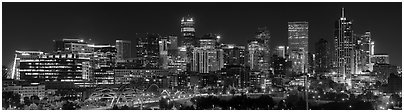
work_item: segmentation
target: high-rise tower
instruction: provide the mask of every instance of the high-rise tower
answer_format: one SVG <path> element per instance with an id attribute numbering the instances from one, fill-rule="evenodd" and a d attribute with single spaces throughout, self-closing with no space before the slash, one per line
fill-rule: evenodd
<path id="1" fill-rule="evenodd" d="M 308 22 L 288 22 L 288 44 L 289 48 L 288 51 L 289 56 L 289 60 L 292 61 L 292 71 L 294 71 L 296 73 L 306 73 L 308 69 L 308 29 L 309 27 Z"/>
<path id="2" fill-rule="evenodd" d="M 350 78 L 350 74 L 353 74 L 355 71 L 355 52 L 354 50 L 356 42 L 355 43 L 353 34 L 352 25 L 352 21 L 349 20 L 345 17 L 344 8 L 342 8 L 342 14 L 340 18 L 335 23 L 335 27 L 334 38 L 335 42 L 334 47 L 335 45 L 334 67 L 336 68 L 336 72 L 340 80 L 340 81 L 347 82 Z"/>
<path id="3" fill-rule="evenodd" d="M 196 42 L 195 34 L 195 30 L 194 26 L 195 22 L 193 17 L 192 17 L 186 16 L 188 17 L 183 17 L 181 20 L 181 35 L 182 33 L 181 37 L 183 37 L 182 40 L 181 46 L 185 45 L 186 46 L 195 46 L 195 40 Z"/>

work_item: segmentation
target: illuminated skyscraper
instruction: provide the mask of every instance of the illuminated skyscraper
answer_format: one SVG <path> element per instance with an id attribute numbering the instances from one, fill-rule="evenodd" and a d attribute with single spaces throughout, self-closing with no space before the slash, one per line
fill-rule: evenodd
<path id="1" fill-rule="evenodd" d="M 370 31 L 366 31 L 365 34 L 361 35 L 357 40 L 357 60 L 358 66 L 356 71 L 359 72 L 368 70 L 372 70 L 370 69 L 371 67 L 369 66 L 373 66 L 371 64 L 371 45 L 372 42 L 371 37 L 371 33 Z"/>
<path id="2" fill-rule="evenodd" d="M 344 8 L 342 8 L 342 16 L 336 21 L 335 26 L 334 38 L 335 40 L 335 45 L 334 49 L 335 49 L 334 63 L 334 67 L 337 69 L 336 72 L 340 81 L 345 82 L 350 82 L 350 74 L 354 74 L 355 72 L 355 49 L 356 43 L 354 37 L 353 38 L 352 22 L 346 18 L 344 12 Z"/>
<path id="3" fill-rule="evenodd" d="M 298 73 L 306 73 L 308 69 L 308 29 L 309 27 L 308 22 L 288 22 L 288 44 L 289 48 L 288 51 L 289 56 L 289 60 L 292 61 L 292 68 L 293 72 Z"/>
<path id="4" fill-rule="evenodd" d="M 266 67 L 266 62 L 264 61 L 265 53 L 265 48 L 262 41 L 263 40 L 257 39 L 253 40 L 250 40 L 247 47 L 248 47 L 248 59 L 247 63 L 251 70 L 256 70 L 261 71 L 268 70 L 267 65 Z"/>
<path id="5" fill-rule="evenodd" d="M 116 40 L 117 57 L 119 59 L 124 59 L 131 58 L 131 41 L 123 40 Z"/>
<path id="6" fill-rule="evenodd" d="M 183 36 L 182 40 L 183 40 L 181 44 L 182 47 L 182 45 L 189 46 L 195 46 L 195 40 L 196 42 L 195 34 L 195 30 L 194 26 L 195 22 L 193 18 L 194 17 L 192 17 L 186 16 L 188 17 L 183 17 L 181 20 L 181 28 L 182 38 Z"/>

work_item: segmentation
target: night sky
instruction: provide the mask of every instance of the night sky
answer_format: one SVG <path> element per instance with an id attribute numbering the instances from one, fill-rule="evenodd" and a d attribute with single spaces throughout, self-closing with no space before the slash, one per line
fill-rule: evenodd
<path id="1" fill-rule="evenodd" d="M 15 50 L 38 50 L 49 52 L 53 49 L 53 44 L 52 40 L 66 38 L 76 38 L 91 39 L 93 43 L 102 44 L 114 44 L 116 39 L 135 40 L 134 34 L 147 32 L 152 33 L 158 33 L 163 36 L 173 34 L 180 35 L 180 20 L 182 16 L 191 15 L 196 21 L 196 35 L 199 37 L 207 33 L 214 33 L 221 34 L 224 43 L 232 43 L 241 45 L 245 45 L 248 39 L 253 38 L 258 27 L 267 26 L 270 31 L 273 45 L 287 45 L 287 22 L 292 21 L 309 21 L 309 47 L 310 51 L 314 50 L 314 45 L 320 38 L 324 38 L 332 43 L 334 27 L 334 22 L 341 16 L 341 7 L 345 8 L 345 14 L 348 19 L 353 20 L 353 29 L 355 34 L 363 34 L 366 30 L 370 30 L 372 34 L 372 39 L 375 40 L 375 53 L 386 53 L 390 55 L 390 63 L 401 66 L 402 57 L 401 53 L 402 49 L 401 37 L 402 31 L 402 8 L 401 3 L 3 3 L 3 14 L 2 55 L 3 65 L 8 66 L 12 61 Z"/>

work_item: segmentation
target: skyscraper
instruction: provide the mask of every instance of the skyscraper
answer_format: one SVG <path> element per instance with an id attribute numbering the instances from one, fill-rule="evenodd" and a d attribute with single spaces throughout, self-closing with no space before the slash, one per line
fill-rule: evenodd
<path id="1" fill-rule="evenodd" d="M 308 31 L 309 25 L 308 27 L 308 22 L 288 22 L 288 45 L 289 47 L 288 52 L 289 56 L 289 60 L 292 61 L 292 68 L 293 72 L 298 73 L 306 73 L 308 69 Z"/>
<path id="2" fill-rule="evenodd" d="M 159 41 L 159 48 L 160 60 L 160 64 L 163 69 L 167 69 L 168 67 L 168 53 L 169 41 L 167 37 L 162 37 Z"/>
<path id="3" fill-rule="evenodd" d="M 265 63 L 267 63 L 264 61 L 265 53 L 265 48 L 263 44 L 262 40 L 258 39 L 253 39 L 255 40 L 250 40 L 247 47 L 248 49 L 248 59 L 247 63 L 251 70 L 255 70 L 260 71 L 268 70 L 268 69 Z"/>
<path id="4" fill-rule="evenodd" d="M 186 16 L 188 17 L 183 17 L 181 20 L 181 28 L 182 38 L 183 36 L 182 40 L 183 40 L 181 44 L 182 47 L 182 45 L 189 46 L 195 46 L 196 41 L 195 34 L 195 30 L 194 26 L 195 22 L 193 18 L 194 17 Z"/>
<path id="5" fill-rule="evenodd" d="M 192 61 L 192 71 L 195 71 L 201 73 L 208 73 L 211 71 L 216 71 L 221 69 L 222 67 L 223 69 L 223 50 L 221 49 L 217 49 L 216 44 L 217 44 L 217 40 L 215 36 L 211 34 L 206 34 L 208 35 L 204 35 L 199 41 L 200 46 L 199 47 L 195 47 L 192 53 L 193 54 Z"/>
<path id="6" fill-rule="evenodd" d="M 314 59 L 315 61 L 314 68 L 316 73 L 323 73 L 328 72 L 331 67 L 330 65 L 331 65 L 329 44 L 328 41 L 322 38 L 317 42 L 315 44 L 315 55 Z"/>
<path id="7" fill-rule="evenodd" d="M 342 8 L 342 14 L 340 18 L 336 21 L 335 25 L 335 29 L 334 36 L 335 42 L 334 46 L 335 52 L 334 67 L 337 69 L 336 72 L 340 81 L 345 82 L 350 82 L 350 74 L 353 74 L 355 70 L 355 64 L 354 66 L 355 58 L 355 53 L 354 48 L 356 44 L 354 40 L 352 26 L 352 21 L 349 20 L 345 17 L 344 8 Z"/>
<path id="8" fill-rule="evenodd" d="M 159 57 L 160 55 L 159 46 L 160 48 L 159 43 L 160 36 L 159 34 L 155 34 L 147 33 L 145 34 L 139 34 L 137 35 L 136 48 L 136 58 L 138 58 L 143 61 L 142 62 L 143 67 L 148 68 L 158 68 L 159 66 Z M 165 47 L 167 47 L 166 45 Z"/>
<path id="9" fill-rule="evenodd" d="M 371 46 L 372 41 L 371 37 L 371 33 L 370 31 L 366 31 L 365 34 L 361 35 L 357 40 L 357 49 L 358 53 L 357 60 L 358 58 L 357 64 L 358 62 L 357 72 L 363 71 L 370 70 L 371 67 L 369 66 L 373 66 L 371 64 L 371 50 L 372 44 Z"/>
<path id="10" fill-rule="evenodd" d="M 271 59 L 270 52 L 270 34 L 267 28 L 268 27 L 259 27 L 255 38 L 261 40 L 263 47 L 263 59 L 264 63 L 263 61 L 262 66 L 260 69 L 266 72 L 267 71 L 269 71 L 270 65 L 271 64 L 270 59 Z"/>
<path id="11" fill-rule="evenodd" d="M 117 59 L 124 59 L 131 58 L 131 41 L 125 40 L 116 40 L 117 57 Z"/>

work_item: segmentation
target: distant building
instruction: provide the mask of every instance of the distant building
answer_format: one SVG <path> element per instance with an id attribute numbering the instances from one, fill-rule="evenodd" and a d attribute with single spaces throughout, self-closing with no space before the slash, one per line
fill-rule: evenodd
<path id="1" fill-rule="evenodd" d="M 266 48 L 265 48 L 262 40 L 256 39 L 255 40 L 251 40 L 249 41 L 247 47 L 248 51 L 248 59 L 247 63 L 251 70 L 257 70 L 265 72 L 269 72 L 269 63 L 265 62 L 265 52 Z"/>
<path id="2" fill-rule="evenodd" d="M 117 57 L 119 59 L 125 59 L 133 57 L 131 55 L 131 41 L 125 40 L 116 40 Z"/>
<path id="3" fill-rule="evenodd" d="M 316 73 L 322 73 L 329 72 L 332 66 L 331 59 L 331 53 L 328 41 L 327 41 L 324 39 L 320 39 L 319 41 L 315 43 L 315 55 L 314 59 L 315 61 L 314 68 Z"/>
<path id="4" fill-rule="evenodd" d="M 397 66 L 388 64 L 375 64 L 374 66 L 373 64 L 373 69 L 372 73 L 376 75 L 378 81 L 382 82 L 383 83 L 387 83 L 387 79 L 390 74 L 398 74 L 397 70 Z"/>
<path id="5" fill-rule="evenodd" d="M 219 85 L 217 85 L 218 88 L 221 84 L 221 86 L 228 87 L 230 86 L 238 88 L 245 88 L 250 86 L 249 68 L 239 65 L 227 65 L 219 72 L 221 81 L 220 79 Z"/>
<path id="6" fill-rule="evenodd" d="M 245 62 L 246 60 L 247 59 L 245 46 L 238 46 L 230 44 L 222 44 L 221 47 L 222 50 L 223 48 L 223 57 L 224 65 L 237 65 L 246 66 Z"/>
<path id="7" fill-rule="evenodd" d="M 76 54 L 66 53 L 68 54 L 43 54 L 40 52 L 36 52 L 41 55 L 30 54 L 35 52 L 21 51 L 16 51 L 17 55 L 25 55 L 18 59 L 15 69 L 18 74 L 19 79 L 26 81 L 39 83 L 40 82 L 72 82 L 82 86 L 87 86 L 85 85 L 81 85 L 83 82 L 90 81 L 92 76 L 90 68 L 90 63 L 88 58 L 83 58 Z"/>
<path id="8" fill-rule="evenodd" d="M 289 49 L 288 50 L 289 58 L 288 60 L 292 61 L 292 67 L 294 72 L 299 73 L 306 73 L 308 70 L 308 33 L 309 27 L 308 22 L 288 22 L 288 45 Z"/>
<path id="9" fill-rule="evenodd" d="M 352 22 L 345 17 L 344 9 L 342 9 L 342 14 L 340 18 L 336 21 L 335 26 L 334 38 L 335 42 L 335 48 L 334 46 L 335 51 L 334 62 L 334 66 L 337 70 L 336 69 L 337 77 L 339 78 L 345 82 L 349 83 L 350 77 L 350 75 L 355 73 L 356 68 L 355 67 L 355 57 L 356 59 L 355 52 L 355 48 L 356 42 L 353 35 Z"/>
<path id="10" fill-rule="evenodd" d="M 193 17 L 187 16 L 188 17 L 183 17 L 181 20 L 181 30 L 180 30 L 182 34 L 181 37 L 182 37 L 181 46 L 185 45 L 186 46 L 195 46 L 196 42 L 197 38 L 196 40 L 195 33 L 195 29 L 194 24 L 195 26 L 195 21 Z"/>
<path id="11" fill-rule="evenodd" d="M 21 95 L 21 99 L 25 97 L 31 98 L 30 97 L 35 95 L 39 97 L 41 99 L 45 97 L 46 90 L 45 89 L 45 85 L 19 85 L 17 86 L 9 86 L 3 87 L 3 92 L 8 92 L 8 91 L 16 93 L 20 95 Z"/>
<path id="12" fill-rule="evenodd" d="M 93 57 L 90 60 L 92 67 L 92 71 L 94 75 L 91 78 L 91 80 L 95 82 L 95 84 L 114 84 L 114 75 L 113 68 L 116 67 L 117 53 L 117 48 L 116 50 L 115 46 L 107 45 L 91 45 L 94 49 Z"/>
<path id="13" fill-rule="evenodd" d="M 375 54 L 371 56 L 371 63 L 378 64 L 389 64 L 389 55 L 387 54 Z"/>
<path id="14" fill-rule="evenodd" d="M 286 55 L 287 51 L 286 53 L 287 50 L 285 46 L 276 46 L 275 49 L 275 54 L 279 57 L 286 58 Z"/>
<path id="15" fill-rule="evenodd" d="M 168 60 L 169 56 L 168 58 L 169 43 L 170 43 L 167 37 L 162 37 L 161 39 L 160 37 L 159 44 L 159 50 L 160 68 L 167 69 L 168 69 Z"/>
<path id="16" fill-rule="evenodd" d="M 156 34 L 153 34 L 147 33 L 145 34 L 139 34 L 137 35 L 136 48 L 136 58 L 138 58 L 142 60 L 143 67 L 148 69 L 152 69 L 159 68 L 159 60 L 160 55 L 159 44 L 160 35 Z"/>
<path id="17" fill-rule="evenodd" d="M 261 40 L 262 43 L 264 48 L 264 55 L 263 53 L 264 57 L 264 66 L 266 67 L 262 68 L 264 71 L 268 71 L 270 67 L 271 50 L 270 52 L 271 48 L 270 41 L 271 37 L 268 29 L 266 28 L 268 27 L 259 27 L 257 32 L 256 35 L 255 39 Z"/>
<path id="18" fill-rule="evenodd" d="M 54 51 L 57 52 L 69 52 L 80 53 L 84 53 L 93 52 L 93 49 L 87 45 L 90 45 L 82 39 L 63 39 L 61 40 L 54 40 Z"/>
<path id="19" fill-rule="evenodd" d="M 140 88 L 145 89 L 154 84 L 155 84 L 160 88 L 167 88 L 169 84 L 168 83 L 166 79 L 169 74 L 170 73 L 166 70 L 156 69 L 114 69 L 115 79 L 115 84 L 133 84 Z"/>
<path id="20" fill-rule="evenodd" d="M 373 65 L 371 63 L 371 56 L 373 55 L 371 49 L 372 51 L 372 44 L 371 33 L 370 31 L 366 31 L 365 34 L 361 35 L 357 40 L 357 49 L 358 47 L 357 56 L 357 73 L 365 71 L 371 71 L 371 67 L 369 66 Z"/>
<path id="21" fill-rule="evenodd" d="M 219 69 L 223 68 L 223 50 L 219 49 L 210 48 L 198 47 L 194 49 L 193 54 L 192 71 L 194 71 L 200 73 L 208 73 L 214 71 L 221 70 Z"/>
<path id="22" fill-rule="evenodd" d="M 173 35 L 169 35 L 171 36 L 168 36 L 168 43 L 169 41 L 168 50 L 168 55 L 173 57 L 178 55 L 178 37 Z"/>

